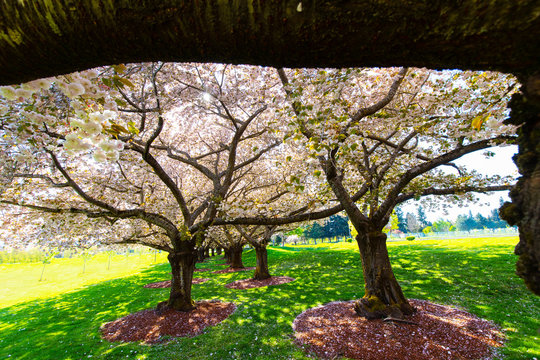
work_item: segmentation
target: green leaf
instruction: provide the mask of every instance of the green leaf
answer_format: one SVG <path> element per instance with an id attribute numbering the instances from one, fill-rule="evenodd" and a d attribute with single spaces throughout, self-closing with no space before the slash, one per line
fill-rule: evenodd
<path id="1" fill-rule="evenodd" d="M 102 80 L 103 84 L 107 86 L 108 87 L 112 87 L 113 85 L 112 81 L 110 80 L 112 79 L 106 78 L 102 78 Z"/>
<path id="2" fill-rule="evenodd" d="M 119 64 L 117 65 L 112 65 L 112 67 L 116 73 L 120 74 L 124 73 L 127 69 L 127 67 L 123 64 Z"/>

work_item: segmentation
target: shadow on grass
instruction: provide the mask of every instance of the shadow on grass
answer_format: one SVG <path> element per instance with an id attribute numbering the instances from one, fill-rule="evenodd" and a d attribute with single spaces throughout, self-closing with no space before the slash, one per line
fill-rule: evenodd
<path id="1" fill-rule="evenodd" d="M 236 312 L 218 326 L 206 329 L 204 334 L 191 339 L 179 338 L 166 345 L 148 346 L 137 344 L 109 343 L 100 339 L 99 327 L 104 323 L 137 311 L 152 307 L 168 297 L 168 289 L 144 289 L 143 284 L 168 279 L 170 270 L 168 264 L 159 265 L 143 271 L 138 275 L 105 282 L 49 299 L 21 304 L 0 310 L 0 358 L 25 359 L 69 359 L 96 358 L 117 359 L 121 358 L 140 359 L 309 359 L 292 341 L 292 322 L 298 314 L 310 308 L 333 301 L 354 299 L 363 296 L 363 283 L 360 260 L 357 251 L 319 248 L 268 248 L 271 275 L 291 276 L 297 280 L 286 284 L 246 290 L 225 289 L 224 284 L 253 276 L 252 271 L 226 274 L 203 274 L 212 280 L 192 287 L 194 300 L 215 299 L 234 302 L 237 306 Z M 508 332 L 510 348 L 506 350 L 507 358 L 511 359 L 528 350 L 539 351 L 539 346 L 535 344 L 536 323 L 540 309 L 538 298 L 529 293 L 513 273 L 515 259 L 508 247 L 491 247 L 485 251 L 448 249 L 417 245 L 390 247 L 395 272 L 407 296 L 461 307 L 513 331 Z M 216 257 L 196 266 L 218 270 L 221 257 Z M 255 266 L 255 253 L 251 252 L 244 256 L 244 266 Z"/>

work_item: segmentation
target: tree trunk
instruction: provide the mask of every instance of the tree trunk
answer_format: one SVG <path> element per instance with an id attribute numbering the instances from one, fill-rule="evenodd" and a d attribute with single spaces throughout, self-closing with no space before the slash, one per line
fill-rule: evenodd
<path id="1" fill-rule="evenodd" d="M 510 192 L 512 203 L 505 203 L 500 211 L 500 216 L 511 225 L 519 225 L 519 242 L 515 249 L 515 254 L 519 256 L 516 266 L 516 273 L 522 278 L 529 289 L 536 294 L 540 296 L 540 149 L 538 145 L 540 141 L 540 73 L 528 76 L 520 77 L 522 93 L 515 94 L 510 103 L 511 113 L 508 122 L 522 127 L 517 130 L 518 136 L 519 153 L 513 158 L 521 175 L 516 185 Z"/>
<path id="2" fill-rule="evenodd" d="M 203 247 L 201 247 L 197 249 L 197 262 L 203 262 L 205 259 L 205 248 Z"/>
<path id="3" fill-rule="evenodd" d="M 218 256 L 222 254 L 222 249 L 223 248 L 219 247 L 216 249 L 216 253 Z"/>
<path id="4" fill-rule="evenodd" d="M 231 253 L 230 249 L 224 248 L 224 252 L 223 250 L 224 255 L 224 259 L 226 264 L 230 264 L 231 262 Z"/>
<path id="5" fill-rule="evenodd" d="M 215 255 L 215 250 L 213 247 L 209 250 L 211 251 L 211 256 L 214 257 Z"/>
<path id="6" fill-rule="evenodd" d="M 264 245 L 262 246 L 254 246 L 256 254 L 256 267 L 254 275 L 254 280 L 263 280 L 267 279 L 271 277 L 268 267 L 267 249 Z"/>
<path id="7" fill-rule="evenodd" d="M 244 266 L 242 262 L 242 258 L 243 246 L 234 246 L 229 249 L 230 256 L 230 260 L 229 264 L 231 268 L 244 268 Z"/>
<path id="8" fill-rule="evenodd" d="M 364 297 L 356 302 L 355 309 L 358 315 L 371 319 L 387 317 L 403 318 L 404 315 L 409 315 L 413 314 L 415 310 L 409 303 L 405 297 L 400 286 L 395 277 L 391 267 L 386 244 L 386 235 L 381 232 L 359 233 L 356 238 L 360 252 L 362 263 L 365 286 L 365 293 Z"/>
<path id="9" fill-rule="evenodd" d="M 540 5 L 537 0 L 497 0 L 489 1 L 467 0 L 457 1 L 425 0 L 412 3 L 381 0 L 341 0 L 338 7 L 333 1 L 202 1 L 175 0 L 147 1 L 126 0 L 110 1 L 81 0 L 73 1 L 34 0 L 30 1 L 0 1 L 0 84 L 16 84 L 29 80 L 109 64 L 158 61 L 188 61 L 254 64 L 278 67 L 422 66 L 433 68 L 497 69 L 509 72 L 538 65 L 540 22 L 538 15 Z"/>
<path id="10" fill-rule="evenodd" d="M 169 253 L 168 258 L 171 268 L 172 276 L 171 283 L 171 287 L 169 299 L 166 305 L 171 308 L 181 311 L 189 311 L 194 309 L 195 305 L 191 297 L 192 282 L 196 259 L 195 251 L 194 248 L 186 244 L 186 246 L 182 246 L 181 252 L 175 253 Z"/>

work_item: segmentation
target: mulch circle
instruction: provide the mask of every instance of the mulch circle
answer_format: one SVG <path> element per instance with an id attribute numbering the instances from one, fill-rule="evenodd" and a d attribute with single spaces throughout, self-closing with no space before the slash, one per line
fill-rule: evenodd
<path id="1" fill-rule="evenodd" d="M 267 286 L 278 285 L 288 283 L 293 281 L 296 279 L 286 276 L 273 276 L 267 279 L 263 280 L 248 279 L 238 280 L 233 282 L 225 285 L 225 287 L 233 289 L 246 289 L 263 287 Z"/>
<path id="2" fill-rule="evenodd" d="M 495 349 L 503 345 L 504 337 L 500 330 L 492 323 L 459 309 L 431 303 L 427 301 L 410 299 L 410 303 L 417 309 L 416 313 L 405 318 L 407 322 L 375 320 L 367 320 L 356 315 L 353 301 L 345 302 L 335 302 L 307 310 L 299 315 L 292 323 L 296 338 L 295 342 L 317 356 L 324 359 L 332 359 L 344 356 L 351 359 L 374 360 L 384 359 L 403 360 L 418 360 L 491 359 L 496 358 Z"/>
<path id="3" fill-rule="evenodd" d="M 170 309 L 166 309 L 158 311 L 155 309 L 148 309 L 131 314 L 103 325 L 100 329 L 103 338 L 108 341 L 135 342 L 143 342 L 149 344 L 163 343 L 169 341 L 176 337 L 193 337 L 202 333 L 206 327 L 214 326 L 226 319 L 227 317 L 235 311 L 236 307 L 233 303 L 229 303 L 217 301 L 200 301 L 196 303 L 196 309 L 189 312 L 183 312 Z"/>
<path id="4" fill-rule="evenodd" d="M 151 283 L 144 285 L 144 288 L 166 288 L 171 287 L 171 280 L 165 280 L 167 281 L 163 281 Z M 192 284 L 200 284 L 210 280 L 209 278 L 193 278 Z"/>
<path id="5" fill-rule="evenodd" d="M 235 268 L 230 268 L 231 267 L 221 270 L 213 271 L 213 273 L 219 274 L 236 272 L 243 271 L 255 270 L 256 267 Z"/>

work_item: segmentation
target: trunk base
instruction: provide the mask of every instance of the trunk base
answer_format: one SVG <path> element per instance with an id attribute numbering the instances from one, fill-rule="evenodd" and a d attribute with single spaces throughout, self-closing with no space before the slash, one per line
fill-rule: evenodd
<path id="1" fill-rule="evenodd" d="M 414 314 L 417 310 L 408 303 L 409 302 L 390 304 L 386 304 L 377 297 L 375 296 L 371 296 L 367 297 L 363 297 L 355 302 L 355 312 L 360 316 L 370 320 L 390 317 L 398 319 L 402 319 L 406 316 Z"/>
<path id="2" fill-rule="evenodd" d="M 176 301 L 175 303 L 171 304 L 169 299 L 168 301 L 164 301 L 159 303 L 156 307 L 156 312 L 159 314 L 165 312 L 170 309 L 178 311 L 187 312 L 194 310 L 196 307 L 195 303 L 193 301 L 189 302 Z"/>
<path id="3" fill-rule="evenodd" d="M 256 272 L 253 278 L 255 280 L 265 280 L 271 278 L 271 275 L 269 274 L 259 274 Z"/>

